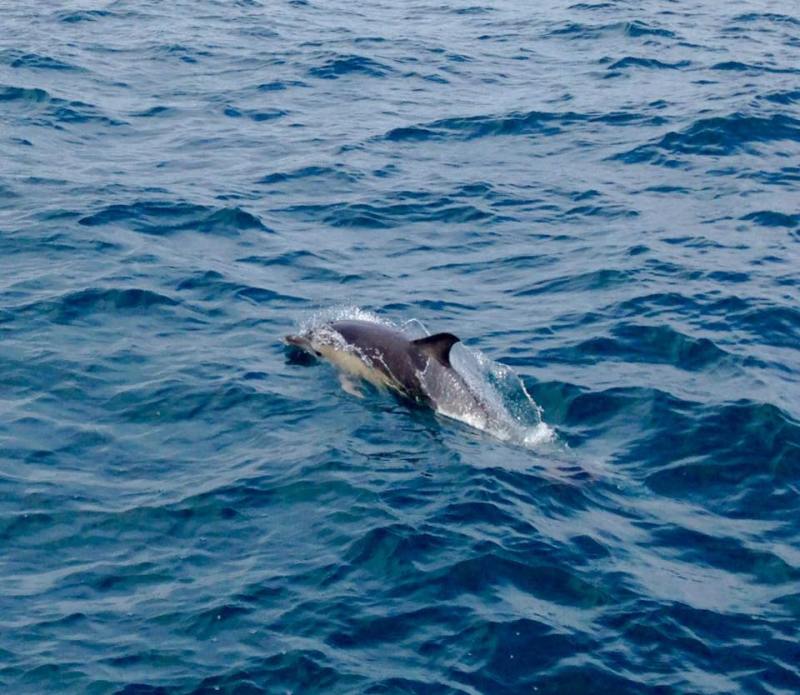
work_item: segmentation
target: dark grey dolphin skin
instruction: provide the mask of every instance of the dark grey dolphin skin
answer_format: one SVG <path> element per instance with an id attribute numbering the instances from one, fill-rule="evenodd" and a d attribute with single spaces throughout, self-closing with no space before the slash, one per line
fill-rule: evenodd
<path id="1" fill-rule="evenodd" d="M 408 399 L 455 416 L 460 416 L 466 413 L 485 414 L 485 407 L 450 363 L 450 350 L 460 339 L 451 333 L 441 333 L 412 341 L 400 331 L 378 323 L 358 320 L 346 320 L 333 322 L 299 335 L 288 335 L 285 339 L 288 344 L 326 358 L 344 370 L 376 383 L 380 382 Z M 341 337 L 341 341 L 331 341 L 330 330 Z M 371 378 L 371 374 L 380 375 L 379 379 Z"/>

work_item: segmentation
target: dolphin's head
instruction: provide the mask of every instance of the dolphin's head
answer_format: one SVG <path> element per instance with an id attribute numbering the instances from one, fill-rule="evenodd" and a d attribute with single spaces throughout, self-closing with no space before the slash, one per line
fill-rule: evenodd
<path id="1" fill-rule="evenodd" d="M 284 336 L 284 342 L 288 345 L 319 357 L 322 354 L 317 350 L 314 347 L 311 334 L 308 332 L 301 334 L 296 335 L 292 334 Z"/>
<path id="2" fill-rule="evenodd" d="M 315 357 L 331 358 L 332 353 L 343 350 L 344 346 L 343 338 L 329 324 L 325 324 L 307 329 L 298 334 L 287 335 L 284 339 L 287 345 Z"/>
<path id="3" fill-rule="evenodd" d="M 288 335 L 284 336 L 284 341 L 286 345 L 286 356 L 289 363 L 301 365 L 311 365 L 315 363 L 320 354 L 314 350 L 310 340 L 305 336 L 301 334 L 299 335 Z"/>

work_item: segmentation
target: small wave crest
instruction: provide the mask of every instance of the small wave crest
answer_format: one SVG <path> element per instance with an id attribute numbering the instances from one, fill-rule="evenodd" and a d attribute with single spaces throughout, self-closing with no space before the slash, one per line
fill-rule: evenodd
<path id="1" fill-rule="evenodd" d="M 236 234 L 244 230 L 271 231 L 257 216 L 239 207 L 214 208 L 181 201 L 157 200 L 153 201 L 139 201 L 131 204 L 117 203 L 106 206 L 80 219 L 79 224 L 89 227 L 119 224 L 126 225 L 141 233 L 161 236 L 182 231 L 196 231 L 213 234 Z"/>
<path id="2" fill-rule="evenodd" d="M 355 55 L 337 55 L 326 60 L 322 65 L 312 67 L 309 71 L 309 75 L 316 78 L 334 80 L 347 75 L 358 74 L 371 77 L 382 77 L 393 71 L 390 67 L 365 56 Z"/>
<path id="3" fill-rule="evenodd" d="M 11 67 L 18 69 L 23 68 L 33 70 L 46 70 L 65 71 L 84 72 L 85 69 L 74 65 L 65 61 L 43 54 L 31 52 L 25 52 L 17 50 L 8 50 L 0 54 L 0 63 L 5 63 Z"/>
<path id="4" fill-rule="evenodd" d="M 107 115 L 96 105 L 77 100 L 68 100 L 54 96 L 44 89 L 38 88 L 21 87 L 13 85 L 0 84 L 0 102 L 5 102 L 9 111 L 8 117 L 12 123 L 39 126 L 63 131 L 67 126 L 80 125 L 92 125 L 114 127 L 126 125 L 126 122 Z"/>
<path id="5" fill-rule="evenodd" d="M 800 121 L 788 115 L 776 114 L 769 116 L 750 115 L 739 112 L 725 116 L 718 116 L 697 120 L 683 131 L 670 131 L 657 140 L 613 156 L 611 160 L 618 160 L 627 163 L 648 163 L 671 167 L 682 165 L 679 157 L 694 156 L 730 156 L 743 152 L 756 152 L 756 146 L 781 142 L 797 142 L 800 138 Z"/>

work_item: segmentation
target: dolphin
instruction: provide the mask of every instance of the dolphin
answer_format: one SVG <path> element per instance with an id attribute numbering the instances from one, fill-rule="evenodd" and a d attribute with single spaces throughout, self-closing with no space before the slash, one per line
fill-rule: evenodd
<path id="1" fill-rule="evenodd" d="M 363 320 L 343 320 L 327 323 L 310 329 L 299 335 L 286 335 L 285 342 L 289 345 L 326 360 L 338 367 L 343 388 L 352 394 L 361 396 L 350 377 L 360 378 L 380 388 L 386 388 L 403 398 L 431 408 L 445 415 L 483 426 L 488 419 L 487 407 L 450 363 L 450 350 L 461 339 L 450 333 L 441 333 L 413 340 L 398 330 L 382 324 Z"/>

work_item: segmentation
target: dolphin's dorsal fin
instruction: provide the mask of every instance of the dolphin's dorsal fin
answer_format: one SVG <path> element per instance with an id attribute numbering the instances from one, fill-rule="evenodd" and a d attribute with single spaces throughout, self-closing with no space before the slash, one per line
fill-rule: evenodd
<path id="1" fill-rule="evenodd" d="M 461 340 L 458 337 L 450 333 L 439 333 L 434 335 L 411 341 L 416 346 L 425 353 L 436 360 L 445 367 L 451 367 L 449 357 L 452 346 Z"/>

